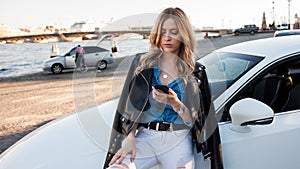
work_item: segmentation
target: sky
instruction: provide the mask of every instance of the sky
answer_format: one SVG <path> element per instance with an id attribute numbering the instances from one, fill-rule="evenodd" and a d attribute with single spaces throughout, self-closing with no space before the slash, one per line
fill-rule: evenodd
<path id="1" fill-rule="evenodd" d="M 216 29 L 223 28 L 232 28 L 239 27 L 244 24 L 256 24 L 261 27 L 262 16 L 264 11 L 267 19 L 267 24 L 271 23 L 273 19 L 272 4 L 273 0 L 79 0 L 75 0 L 71 1 L 67 0 L 5 0 L 0 3 L 0 23 L 12 27 L 25 27 L 29 28 L 40 27 L 44 27 L 50 25 L 60 28 L 68 28 L 75 22 L 90 20 L 98 23 L 103 22 L 108 22 L 117 23 L 125 18 L 146 14 L 157 14 L 167 7 L 179 7 L 185 11 L 190 18 L 192 25 L 198 28 L 208 27 L 212 27 Z M 276 23 L 285 21 L 288 22 L 288 0 L 274 0 L 274 14 Z M 290 5 L 290 20 L 293 24 L 295 20 L 294 16 L 297 12 L 300 17 L 300 0 L 291 0 Z M 132 17 L 133 21 L 143 26 L 147 26 L 152 25 L 154 21 L 150 19 L 144 19 L 140 17 Z"/>

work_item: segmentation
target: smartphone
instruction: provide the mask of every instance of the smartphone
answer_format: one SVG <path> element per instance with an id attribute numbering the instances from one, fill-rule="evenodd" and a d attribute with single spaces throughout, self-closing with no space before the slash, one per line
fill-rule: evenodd
<path id="1" fill-rule="evenodd" d="M 163 92 L 164 93 L 169 94 L 169 88 L 165 85 L 154 85 L 154 88 L 159 90 Z"/>

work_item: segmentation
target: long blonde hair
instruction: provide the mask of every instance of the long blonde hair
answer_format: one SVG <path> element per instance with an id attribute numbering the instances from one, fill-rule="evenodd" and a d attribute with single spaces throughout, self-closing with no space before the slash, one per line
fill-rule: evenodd
<path id="1" fill-rule="evenodd" d="M 172 18 L 175 22 L 178 28 L 180 34 L 182 38 L 179 53 L 177 65 L 179 69 L 179 75 L 185 79 L 186 79 L 189 74 L 194 70 L 194 57 L 193 53 L 194 53 L 195 44 L 194 33 L 188 17 L 186 15 L 181 9 L 176 7 L 177 8 L 167 8 L 161 12 L 156 21 L 152 29 L 150 36 L 150 48 L 151 48 L 150 52 L 144 55 L 141 59 L 139 67 L 136 69 L 136 73 L 138 73 L 144 69 L 158 65 L 158 58 L 162 55 L 163 51 L 161 47 L 161 32 L 162 26 L 165 20 Z"/>

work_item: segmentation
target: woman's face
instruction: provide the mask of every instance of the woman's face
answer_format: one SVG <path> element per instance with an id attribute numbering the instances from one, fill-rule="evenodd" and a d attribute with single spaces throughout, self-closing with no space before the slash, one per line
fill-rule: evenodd
<path id="1" fill-rule="evenodd" d="M 175 22 L 172 18 L 168 18 L 170 19 L 165 20 L 162 25 L 161 34 L 160 44 L 162 48 L 165 52 L 169 52 L 174 54 L 177 55 L 179 54 L 179 49 L 181 42 L 181 36 L 179 32 L 178 28 Z"/>

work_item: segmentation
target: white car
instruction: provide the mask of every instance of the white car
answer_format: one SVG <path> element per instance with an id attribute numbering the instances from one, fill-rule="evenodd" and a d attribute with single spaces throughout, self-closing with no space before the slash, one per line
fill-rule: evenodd
<path id="1" fill-rule="evenodd" d="M 85 55 L 84 56 L 87 67 L 91 67 L 95 68 L 99 70 L 102 70 L 107 68 L 107 64 L 110 64 L 114 62 L 114 60 L 113 56 L 110 51 L 110 50 L 105 49 L 98 46 L 82 46 L 85 51 Z M 74 47 L 68 51 L 64 54 L 63 55 L 50 58 L 44 61 L 42 67 L 45 72 L 52 72 L 56 74 L 62 73 L 63 70 L 72 69 L 76 68 L 75 59 L 76 51 L 76 47 Z"/>
<path id="2" fill-rule="evenodd" d="M 300 36 L 287 36 L 280 38 L 270 38 L 240 43 L 217 50 L 199 60 L 206 68 L 213 96 L 217 116 L 220 120 L 219 125 L 222 148 L 223 163 L 225 169 L 299 169 L 300 135 L 300 92 Z M 68 168 L 77 169 L 87 168 L 92 169 L 98 169 L 102 167 L 106 155 L 112 122 L 118 99 L 112 100 L 66 116 L 53 121 L 26 136 L 11 147 L 0 156 L 0 169 L 12 169 L 16 168 L 29 169 L 37 168 L 46 169 L 64 169 Z M 205 162 L 198 164 L 205 166 Z"/>
<path id="3" fill-rule="evenodd" d="M 288 24 L 286 23 L 281 23 L 283 24 L 279 24 L 276 26 L 276 30 L 288 30 L 289 28 Z"/>
<path id="4" fill-rule="evenodd" d="M 279 30 L 275 31 L 274 35 L 272 36 L 275 37 L 287 36 L 294 35 L 300 35 L 300 30 L 298 29 L 294 29 L 296 30 Z"/>

